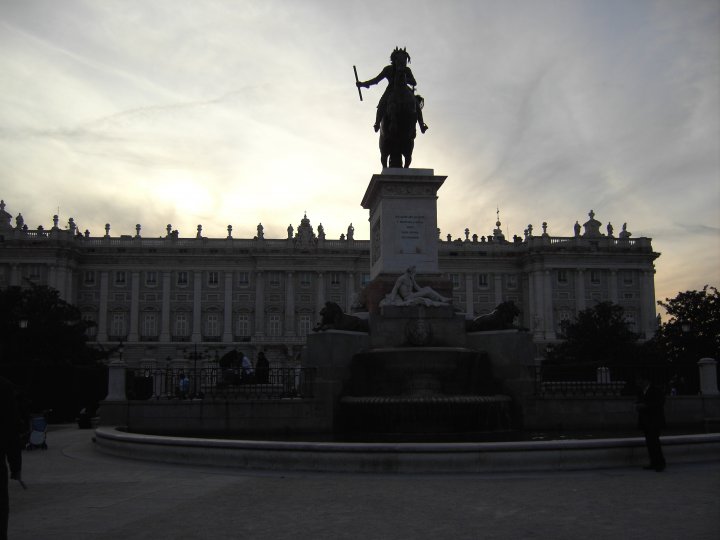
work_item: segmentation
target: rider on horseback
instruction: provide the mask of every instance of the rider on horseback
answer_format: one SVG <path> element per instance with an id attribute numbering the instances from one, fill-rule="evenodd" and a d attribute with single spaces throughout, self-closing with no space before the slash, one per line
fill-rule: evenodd
<path id="1" fill-rule="evenodd" d="M 357 81 L 356 86 L 367 88 L 378 83 L 387 78 L 388 84 L 377 106 L 376 121 L 373 127 L 376 132 L 380 129 L 380 123 L 384 116 L 386 111 L 387 102 L 392 90 L 393 80 L 397 69 L 405 69 L 405 82 L 414 88 L 417 84 L 411 71 L 407 65 L 410 61 L 410 57 L 405 48 L 401 49 L 397 48 L 390 55 L 391 65 L 385 67 L 377 77 L 364 82 Z M 423 122 L 422 109 L 425 100 L 420 96 L 415 96 L 417 104 L 417 119 L 421 132 L 424 133 L 429 127 Z"/>

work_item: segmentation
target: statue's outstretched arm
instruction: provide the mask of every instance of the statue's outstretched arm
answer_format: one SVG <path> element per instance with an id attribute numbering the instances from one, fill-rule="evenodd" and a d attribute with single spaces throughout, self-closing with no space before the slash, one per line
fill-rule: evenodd
<path id="1" fill-rule="evenodd" d="M 388 78 L 387 68 L 384 68 L 377 76 L 373 78 L 363 82 L 358 82 L 357 85 L 367 88 L 380 82 L 384 79 Z"/>

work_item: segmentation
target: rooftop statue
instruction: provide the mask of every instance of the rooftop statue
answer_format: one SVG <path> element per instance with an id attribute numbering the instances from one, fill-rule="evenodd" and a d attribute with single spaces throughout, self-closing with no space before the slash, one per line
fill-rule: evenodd
<path id="1" fill-rule="evenodd" d="M 361 87 L 368 88 L 386 79 L 388 84 L 378 104 L 374 129 L 380 132 L 379 143 L 382 167 L 410 167 L 416 134 L 415 123 L 419 125 L 421 132 L 425 133 L 428 127 L 424 122 L 422 112 L 425 100 L 420 96 L 415 94 L 416 81 L 408 65 L 410 57 L 405 48 L 401 49 L 396 47 L 390 57 L 391 65 L 386 66 L 377 76 L 364 82 L 357 80 L 358 91 Z"/>

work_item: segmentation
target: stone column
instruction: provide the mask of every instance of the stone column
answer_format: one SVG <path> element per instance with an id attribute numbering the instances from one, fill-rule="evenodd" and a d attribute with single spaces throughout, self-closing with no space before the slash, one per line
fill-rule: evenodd
<path id="1" fill-rule="evenodd" d="M 20 286 L 21 282 L 20 275 L 20 269 L 19 265 L 15 264 L 11 267 L 10 285 L 13 286 Z"/>
<path id="2" fill-rule="evenodd" d="M 347 272 L 346 277 L 347 281 L 346 286 L 346 301 L 345 312 L 350 313 L 352 309 L 352 306 L 355 294 L 354 281 L 354 272 Z"/>
<path id="3" fill-rule="evenodd" d="M 284 335 L 291 336 L 296 336 L 295 323 L 295 304 L 294 281 L 294 273 L 291 271 L 286 272 L 285 306 L 284 329 Z"/>
<path id="4" fill-rule="evenodd" d="M 610 301 L 614 303 L 618 303 L 618 275 L 617 270 L 611 269 L 609 273 L 609 297 Z"/>
<path id="5" fill-rule="evenodd" d="M 641 274 L 641 282 L 640 323 L 640 332 L 645 334 L 648 339 L 655 334 L 657 322 L 655 302 L 654 279 L 654 271 L 643 271 Z"/>
<path id="6" fill-rule="evenodd" d="M 475 278 L 475 274 L 470 273 L 466 273 L 465 276 L 466 302 L 465 300 L 465 312 L 470 316 L 474 316 L 474 297 L 473 282 Z"/>
<path id="7" fill-rule="evenodd" d="M 74 279 L 75 275 L 75 271 L 71 268 L 67 266 L 65 274 L 65 290 L 66 300 L 71 303 L 77 303 L 78 298 L 75 298 L 75 286 L 74 288 L 75 281 Z"/>
<path id="8" fill-rule="evenodd" d="M 233 297 L 233 273 L 229 271 L 225 273 L 224 297 L 223 340 L 224 343 L 229 343 L 233 341 L 232 325 L 233 321 L 233 305 L 232 301 Z"/>
<path id="9" fill-rule="evenodd" d="M 717 363 L 714 359 L 708 358 L 702 358 L 698 363 L 700 382 L 700 391 L 703 396 L 717 395 L 719 394 L 717 382 Z"/>
<path id="10" fill-rule="evenodd" d="M 534 332 L 534 323 L 536 315 L 535 290 L 534 275 L 533 271 L 527 271 L 528 292 L 526 299 L 527 311 L 524 318 L 524 324 Z"/>
<path id="11" fill-rule="evenodd" d="M 586 309 L 585 292 L 584 269 L 577 268 L 575 276 L 575 286 L 576 314 Z"/>
<path id="12" fill-rule="evenodd" d="M 316 306 L 316 311 L 317 319 L 320 319 L 319 315 L 321 310 L 324 308 L 325 300 L 325 285 L 324 276 L 323 272 L 318 272 L 317 275 Z"/>
<path id="13" fill-rule="evenodd" d="M 499 305 L 503 301 L 502 288 L 502 274 L 494 274 L 494 286 L 495 306 Z"/>
<path id="14" fill-rule="evenodd" d="M 255 334 L 262 337 L 265 333 L 265 322 L 264 318 L 265 310 L 264 285 L 264 274 L 261 270 L 256 273 L 256 287 L 255 310 Z"/>
<path id="15" fill-rule="evenodd" d="M 545 326 L 544 317 L 545 310 L 544 309 L 543 278 L 541 270 L 536 270 L 531 273 L 531 278 L 533 282 L 534 300 L 534 309 L 533 326 L 534 338 L 542 340 L 544 337 L 544 330 Z"/>
<path id="16" fill-rule="evenodd" d="M 193 312 L 192 335 L 191 339 L 193 343 L 199 343 L 202 339 L 202 272 L 196 271 L 193 277 Z"/>
<path id="17" fill-rule="evenodd" d="M 171 273 L 165 270 L 162 274 L 162 295 L 161 330 L 159 338 L 160 342 L 170 342 L 170 295 Z"/>
<path id="18" fill-rule="evenodd" d="M 128 336 L 128 342 L 138 342 L 138 332 L 139 324 L 138 326 L 139 314 L 139 284 L 140 276 L 139 272 L 131 272 L 131 295 L 130 318 L 130 324 Z"/>
<path id="19" fill-rule="evenodd" d="M 67 281 L 68 275 L 67 268 L 62 266 L 56 266 L 55 269 L 55 276 L 56 284 L 55 286 L 58 291 L 60 298 L 66 301 L 71 301 L 71 299 L 68 295 L 67 285 Z"/>
<path id="20" fill-rule="evenodd" d="M 47 285 L 53 288 L 57 289 L 57 274 L 55 266 L 49 265 L 47 268 L 47 272 L 46 281 Z"/>
<path id="21" fill-rule="evenodd" d="M 556 336 L 554 326 L 552 287 L 552 276 L 550 270 L 544 270 L 542 278 L 543 280 L 543 287 L 544 325 L 545 339 L 554 339 Z"/>
<path id="22" fill-rule="evenodd" d="M 109 278 L 107 270 L 100 272 L 100 290 L 99 297 L 98 320 L 98 329 L 96 339 L 99 342 L 107 341 L 107 330 L 108 326 L 107 322 L 108 310 L 108 298 L 109 294 L 108 290 L 109 284 Z"/>

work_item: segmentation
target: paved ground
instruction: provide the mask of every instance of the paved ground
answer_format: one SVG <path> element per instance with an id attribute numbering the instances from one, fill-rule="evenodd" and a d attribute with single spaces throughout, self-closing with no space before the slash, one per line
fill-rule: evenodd
<path id="1" fill-rule="evenodd" d="M 24 478 L 29 488 L 24 492 L 16 481 L 10 485 L 10 539 L 204 539 L 454 539 L 682 539 L 714 539 L 720 536 L 720 464 L 671 465 L 664 473 L 634 469 L 567 473 L 444 475 L 357 475 L 286 473 L 257 473 L 238 470 L 199 468 L 124 460 L 103 455 L 93 449 L 92 432 L 68 426 L 48 432 L 48 451 L 24 452 Z"/>

